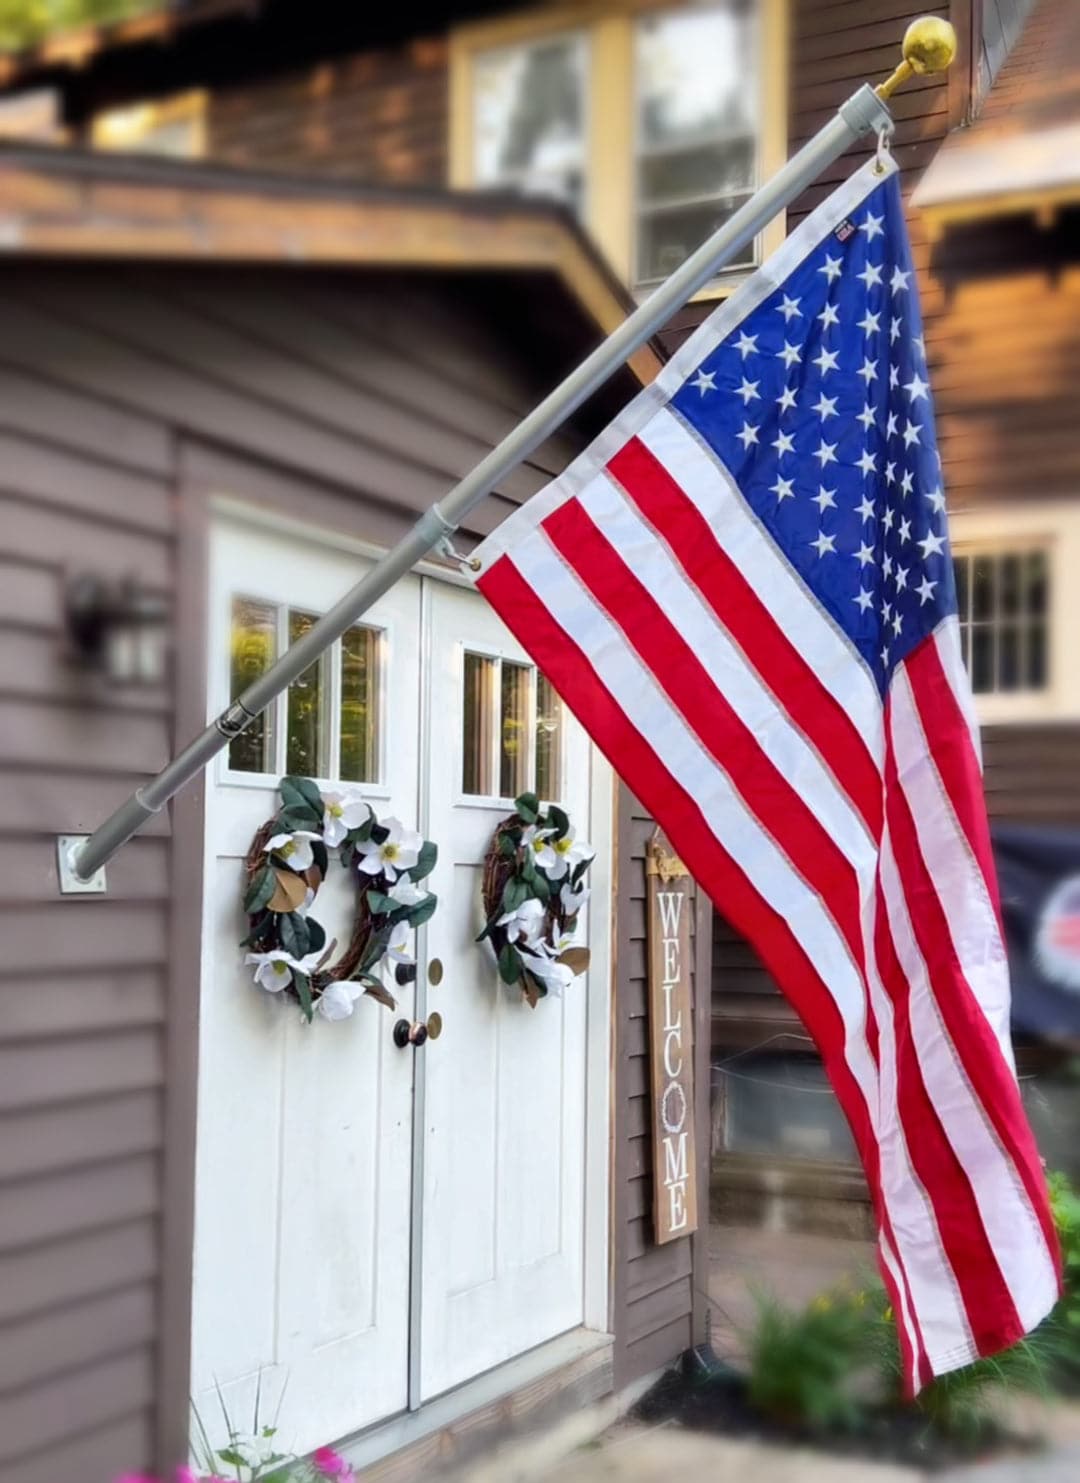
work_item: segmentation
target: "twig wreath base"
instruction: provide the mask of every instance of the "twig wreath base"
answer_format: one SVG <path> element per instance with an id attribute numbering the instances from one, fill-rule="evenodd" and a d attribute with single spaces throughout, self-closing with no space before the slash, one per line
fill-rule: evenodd
<path id="1" fill-rule="evenodd" d="M 476 941 L 491 943 L 501 979 L 509 985 L 519 984 L 527 1003 L 534 1009 L 541 997 L 559 993 L 589 967 L 589 948 L 572 944 L 579 913 L 590 893 L 583 880 L 595 855 L 587 844 L 578 840 L 566 813 L 553 804 L 543 811 L 535 795 L 526 793 L 515 799 L 515 811 L 497 825 L 483 862 L 482 901 L 486 924 Z"/>
<path id="2" fill-rule="evenodd" d="M 429 919 L 438 904 L 435 895 L 418 887 L 436 865 L 437 847 L 394 819 L 379 821 L 367 803 L 352 789 L 322 791 L 311 779 L 287 775 L 278 784 L 283 807 L 256 832 L 245 859 L 245 891 L 243 901 L 249 929 L 240 946 L 250 949 L 245 961 L 255 968 L 255 982 L 266 991 L 281 992 L 298 1002 L 309 1024 L 317 1010 L 327 1020 L 347 1019 L 359 997 L 365 993 L 392 1010 L 397 1003 L 375 971 L 386 957 L 395 963 L 399 984 L 415 977 L 415 964 L 405 950 L 410 930 Z M 329 867 L 330 851 L 337 848 L 341 864 L 354 873 L 358 893 L 349 941 L 339 960 L 330 963 L 337 946 L 310 912 Z"/>

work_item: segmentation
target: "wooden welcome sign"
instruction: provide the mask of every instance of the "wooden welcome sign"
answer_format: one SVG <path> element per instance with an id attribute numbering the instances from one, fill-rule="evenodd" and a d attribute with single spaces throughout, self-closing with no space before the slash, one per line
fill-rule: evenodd
<path id="1" fill-rule="evenodd" d="M 646 846 L 650 1052 L 651 1056 L 655 1240 L 659 1245 L 692 1233 L 697 1227 L 697 1206 L 693 1076 L 693 1026 L 691 997 L 690 914 L 693 908 L 694 882 L 684 866 L 658 830 Z"/>

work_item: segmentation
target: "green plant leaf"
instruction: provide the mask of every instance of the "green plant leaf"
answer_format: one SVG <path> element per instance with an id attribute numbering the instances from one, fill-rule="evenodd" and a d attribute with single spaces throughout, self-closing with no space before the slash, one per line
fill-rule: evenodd
<path id="1" fill-rule="evenodd" d="M 437 897 L 434 893 L 430 893 L 425 900 L 419 903 L 414 907 L 409 909 L 408 922 L 413 927 L 417 927 L 428 921 L 434 913 L 437 907 Z"/>
<path id="2" fill-rule="evenodd" d="M 537 796 L 533 793 L 523 793 L 516 798 L 514 802 L 515 812 L 528 824 L 535 824 L 539 813 L 539 802 Z"/>
<path id="3" fill-rule="evenodd" d="M 327 847 L 322 840 L 311 841 L 314 864 L 325 879 L 328 870 L 329 859 Z"/>
<path id="4" fill-rule="evenodd" d="M 309 778 L 297 775 L 287 775 L 282 781 L 282 789 L 287 784 L 301 796 L 309 806 L 321 820 L 324 812 L 324 803 L 318 786 Z"/>
<path id="5" fill-rule="evenodd" d="M 276 887 L 276 879 L 270 866 L 265 864 L 252 878 L 243 902 L 244 911 L 251 916 L 262 910 L 273 894 Z"/>
<path id="6" fill-rule="evenodd" d="M 326 945 L 326 933 L 321 923 L 309 916 L 305 919 L 308 935 L 308 952 L 314 952 L 321 951 Z"/>
<path id="7" fill-rule="evenodd" d="M 217 1454 L 218 1458 L 231 1466 L 242 1467 L 247 1467 L 247 1460 L 237 1451 L 231 1448 L 225 1448 L 219 1450 Z"/>
<path id="8" fill-rule="evenodd" d="M 276 821 L 278 827 L 277 832 L 286 832 L 290 833 L 297 830 L 314 830 L 321 826 L 321 817 L 317 817 L 306 805 L 294 804 L 285 807 L 280 811 Z"/>
<path id="9" fill-rule="evenodd" d="M 373 915 L 384 915 L 398 910 L 400 904 L 384 893 L 372 889 L 367 892 L 366 899 L 369 910 Z"/>
<path id="10" fill-rule="evenodd" d="M 500 976 L 505 983 L 512 985 L 518 982 L 522 975 L 522 969 L 521 958 L 517 951 L 511 944 L 506 943 L 498 956 L 498 968 Z"/>
<path id="11" fill-rule="evenodd" d="M 309 934 L 306 920 L 294 912 L 280 914 L 279 929 L 284 950 L 295 958 L 302 958 L 309 949 Z"/>
<path id="12" fill-rule="evenodd" d="M 551 892 L 551 885 L 542 872 L 538 870 L 531 881 L 534 896 L 546 904 L 550 900 Z"/>
<path id="13" fill-rule="evenodd" d="M 302 815 L 310 821 L 309 828 L 322 821 L 322 811 L 321 798 L 316 806 L 296 785 L 295 779 L 283 778 L 278 786 L 283 805 L 281 817 L 290 812 Z"/>
<path id="14" fill-rule="evenodd" d="M 553 804 L 548 808 L 548 820 L 555 830 L 555 838 L 564 838 L 569 831 L 570 825 L 568 817 L 562 809 Z"/>
<path id="15" fill-rule="evenodd" d="M 313 1008 L 310 987 L 310 981 L 307 975 L 293 970 L 293 984 L 296 989 L 301 1006 L 307 1022 L 311 1023 L 313 1016 Z"/>
<path id="16" fill-rule="evenodd" d="M 505 883 L 502 900 L 502 909 L 503 913 L 515 911 L 530 895 L 530 890 L 527 882 L 518 877 L 512 877 Z"/>
<path id="17" fill-rule="evenodd" d="M 512 858 L 516 853 L 519 846 L 519 840 L 517 836 L 517 831 L 502 831 L 498 837 L 498 852 L 505 858 Z"/>
<path id="18" fill-rule="evenodd" d="M 425 879 L 432 871 L 437 861 L 438 853 L 437 845 L 431 841 L 425 840 L 419 852 L 417 863 L 405 873 L 415 882 Z"/>
<path id="19" fill-rule="evenodd" d="M 588 858 L 579 862 L 572 872 L 570 881 L 572 888 L 576 888 L 579 884 L 592 863 L 592 859 Z"/>

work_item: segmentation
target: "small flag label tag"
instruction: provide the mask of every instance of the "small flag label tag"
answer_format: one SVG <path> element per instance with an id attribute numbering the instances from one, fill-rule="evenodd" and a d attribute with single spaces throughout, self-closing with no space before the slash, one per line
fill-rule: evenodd
<path id="1" fill-rule="evenodd" d="M 854 222 L 850 218 L 846 219 L 835 228 L 834 235 L 838 241 L 842 243 L 846 242 L 855 231 L 856 227 Z"/>

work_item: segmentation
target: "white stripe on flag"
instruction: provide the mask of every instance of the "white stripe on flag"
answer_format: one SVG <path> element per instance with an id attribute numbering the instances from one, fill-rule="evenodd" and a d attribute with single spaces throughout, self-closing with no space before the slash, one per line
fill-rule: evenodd
<path id="1" fill-rule="evenodd" d="M 737 566 L 785 634 L 798 637 L 799 650 L 824 687 L 849 715 L 879 768 L 883 765 L 884 749 L 881 699 L 876 685 L 853 645 L 833 626 L 816 601 L 803 589 L 787 559 L 776 549 L 769 534 L 755 521 L 727 470 L 715 455 L 705 449 L 678 417 L 665 408 L 640 431 L 640 440 L 666 469 L 703 516 L 719 546 Z"/>
<path id="2" fill-rule="evenodd" d="M 971 683 L 963 662 L 960 638 L 959 620 L 957 614 L 950 614 L 939 626 L 933 638 L 943 671 L 952 691 L 958 707 L 966 720 L 976 758 L 981 769 L 983 764 L 980 729 L 975 709 Z"/>

